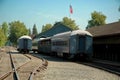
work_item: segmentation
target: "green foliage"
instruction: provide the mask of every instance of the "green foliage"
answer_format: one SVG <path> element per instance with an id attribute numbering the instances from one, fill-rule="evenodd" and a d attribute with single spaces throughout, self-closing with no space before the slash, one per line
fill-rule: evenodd
<path id="1" fill-rule="evenodd" d="M 76 30 L 80 28 L 76 25 L 75 21 L 70 18 L 66 17 L 64 17 L 62 21 L 59 22 L 67 26 L 73 30 Z M 52 29 L 52 25 L 51 24 L 47 24 L 44 26 L 43 24 L 42 29 L 41 33 L 42 32 L 44 32 L 50 29 L 51 27 Z M 53 24 L 56 25 L 56 24 L 57 23 Z"/>
<path id="2" fill-rule="evenodd" d="M 51 24 L 47 24 L 44 26 L 43 24 L 42 28 L 42 32 L 44 32 L 50 29 L 51 27 L 52 29 L 52 25 Z"/>
<path id="3" fill-rule="evenodd" d="M 38 34 L 37 29 L 35 24 L 34 24 L 32 33 L 33 35 L 37 35 Z"/>
<path id="4" fill-rule="evenodd" d="M 8 25 L 5 21 L 2 25 L 2 29 L 5 36 L 7 37 L 8 35 Z"/>
<path id="5" fill-rule="evenodd" d="M 3 31 L 1 27 L 0 30 L 0 46 L 4 46 L 6 42 L 7 38 L 4 33 L 4 29 Z"/>
<path id="6" fill-rule="evenodd" d="M 118 11 L 120 12 L 120 7 L 119 5 Z M 120 22 L 120 18 L 118 21 Z"/>
<path id="7" fill-rule="evenodd" d="M 86 28 L 87 29 L 92 27 L 101 25 L 106 24 L 105 19 L 106 21 L 106 16 L 103 14 L 99 12 L 93 11 L 95 12 L 91 13 L 91 17 L 92 19 L 88 21 L 88 24 Z"/>
<path id="8" fill-rule="evenodd" d="M 70 18 L 66 17 L 64 17 L 62 21 L 63 24 L 67 26 L 73 30 L 76 30 L 80 28 L 76 25 L 75 21 Z"/>
<path id="9" fill-rule="evenodd" d="M 8 30 L 8 26 L 6 22 L 2 23 L 2 24 L 0 28 L 0 46 L 4 46 L 7 40 Z"/>
<path id="10" fill-rule="evenodd" d="M 15 45 L 17 44 L 17 39 L 22 36 L 25 35 L 29 34 L 28 33 L 28 31 L 25 25 L 23 25 L 25 24 L 19 21 L 15 21 L 10 23 L 9 22 L 10 28 L 10 33 L 9 38 L 11 42 Z"/>
<path id="11" fill-rule="evenodd" d="M 30 37 L 32 35 L 31 30 L 29 27 L 29 33 L 28 31 L 29 35 Z"/>

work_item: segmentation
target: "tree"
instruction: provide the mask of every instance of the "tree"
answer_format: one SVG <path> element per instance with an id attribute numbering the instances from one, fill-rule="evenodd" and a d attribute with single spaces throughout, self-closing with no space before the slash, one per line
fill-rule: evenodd
<path id="1" fill-rule="evenodd" d="M 99 26 L 107 23 L 104 21 L 106 20 L 106 16 L 100 12 L 93 11 L 95 12 L 91 13 L 91 17 L 92 19 L 88 21 L 88 25 L 87 25 L 86 29 L 96 26 Z"/>
<path id="2" fill-rule="evenodd" d="M 6 42 L 7 38 L 5 35 L 3 30 L 2 29 L 1 27 L 0 30 L 0 46 L 4 46 Z"/>
<path id="3" fill-rule="evenodd" d="M 118 11 L 120 12 L 120 7 L 119 5 Z M 119 21 L 120 23 L 120 18 Z"/>
<path id="4" fill-rule="evenodd" d="M 37 35 L 38 34 L 37 29 L 35 24 L 34 23 L 32 33 L 33 35 Z"/>
<path id="5" fill-rule="evenodd" d="M 25 24 L 19 21 L 15 21 L 10 23 L 9 22 L 10 28 L 10 33 L 9 38 L 11 42 L 15 45 L 17 44 L 17 42 L 18 38 L 24 35 L 27 35 L 28 33 L 28 31 L 25 25 L 23 25 Z"/>
<path id="6" fill-rule="evenodd" d="M 66 17 L 64 17 L 62 21 L 63 24 L 67 26 L 73 30 L 76 30 L 80 28 L 76 25 L 75 21 L 70 18 Z"/>
<path id="7" fill-rule="evenodd" d="M 4 34 L 5 34 L 6 38 L 8 35 L 8 25 L 5 21 L 2 25 L 2 29 Z"/>
<path id="8" fill-rule="evenodd" d="M 42 32 L 44 32 L 50 29 L 51 27 L 52 29 L 52 25 L 51 24 L 47 24 L 44 26 L 43 24 L 42 29 L 41 33 Z"/>
<path id="9" fill-rule="evenodd" d="M 70 18 L 66 17 L 65 16 L 61 22 L 60 20 L 61 23 L 67 26 L 73 30 L 76 30 L 80 28 L 76 25 L 75 21 Z M 51 24 L 47 24 L 44 26 L 43 24 L 42 29 L 41 33 L 42 32 L 44 32 L 50 29 L 51 27 L 52 29 L 52 25 Z M 56 24 L 55 22 L 54 26 Z"/>
<path id="10" fill-rule="evenodd" d="M 32 32 L 31 34 L 31 29 L 29 27 L 29 36 L 31 36 Z"/>
<path id="11" fill-rule="evenodd" d="M 0 46 L 4 46 L 7 40 L 8 32 L 8 26 L 6 22 L 2 23 L 2 24 L 0 28 Z"/>

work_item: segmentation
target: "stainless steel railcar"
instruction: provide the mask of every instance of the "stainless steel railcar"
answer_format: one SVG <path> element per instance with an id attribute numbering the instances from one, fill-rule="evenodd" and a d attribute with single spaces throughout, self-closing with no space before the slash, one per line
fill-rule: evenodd
<path id="1" fill-rule="evenodd" d="M 79 57 L 78 56 L 84 59 L 91 59 L 93 51 L 92 53 L 92 45 L 93 41 L 92 40 L 92 36 L 89 32 L 81 30 L 76 30 L 74 31 L 66 32 L 54 35 L 51 39 L 51 44 L 52 42 L 51 46 L 52 52 L 59 56 L 71 58 L 75 57 Z"/>
<path id="2" fill-rule="evenodd" d="M 46 37 L 48 38 L 41 38 L 38 42 L 38 52 L 46 53 L 50 54 L 51 52 L 51 37 Z"/>
<path id="3" fill-rule="evenodd" d="M 92 36 L 89 32 L 81 30 L 76 30 L 74 31 L 70 32 L 72 31 L 57 34 L 51 37 L 39 40 L 38 45 L 38 51 L 41 52 L 50 54 L 59 56 L 64 57 L 71 58 L 80 57 L 82 60 L 82 58 L 85 59 L 91 59 L 93 51 L 92 53 L 92 42 L 93 44 Z"/>
<path id="4" fill-rule="evenodd" d="M 23 52 L 26 53 L 30 51 L 31 49 L 32 51 L 32 41 L 31 37 L 27 36 L 21 36 L 18 40 L 18 44 L 17 49 L 19 52 Z"/>

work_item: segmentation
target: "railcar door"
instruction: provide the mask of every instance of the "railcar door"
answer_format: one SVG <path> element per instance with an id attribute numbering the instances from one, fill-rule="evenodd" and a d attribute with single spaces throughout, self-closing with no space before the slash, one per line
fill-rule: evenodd
<path id="1" fill-rule="evenodd" d="M 28 43 L 27 39 L 24 39 L 24 41 L 23 45 L 25 50 L 27 50 L 27 46 L 28 45 L 27 41 Z"/>
<path id="2" fill-rule="evenodd" d="M 79 36 L 78 43 L 78 49 L 79 53 L 85 53 L 85 43 L 86 45 L 85 40 L 86 42 L 85 38 L 86 40 L 85 36 Z"/>
<path id="3" fill-rule="evenodd" d="M 70 46 L 69 44 L 70 50 L 70 54 L 76 54 L 76 46 L 77 42 L 75 34 L 74 36 L 71 36 L 70 39 Z"/>

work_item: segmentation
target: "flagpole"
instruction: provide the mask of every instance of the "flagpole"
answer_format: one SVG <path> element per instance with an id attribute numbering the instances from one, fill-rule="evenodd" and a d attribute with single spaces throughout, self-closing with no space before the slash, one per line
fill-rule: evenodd
<path id="1" fill-rule="evenodd" d="M 71 13 L 69 13 L 69 18 L 71 18 Z"/>

